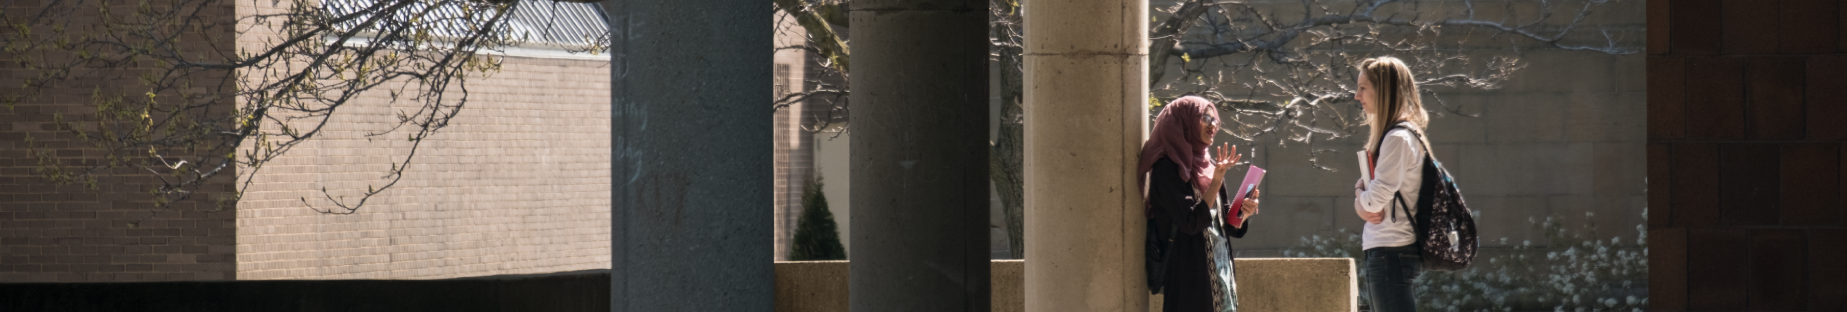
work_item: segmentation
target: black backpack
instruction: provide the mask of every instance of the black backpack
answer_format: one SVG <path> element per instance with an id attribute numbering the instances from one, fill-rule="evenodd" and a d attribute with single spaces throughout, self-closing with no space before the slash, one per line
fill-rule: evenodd
<path id="1" fill-rule="evenodd" d="M 1470 266 L 1479 246 L 1479 239 L 1473 217 L 1452 177 L 1435 158 L 1428 144 L 1424 143 L 1426 157 L 1423 162 L 1422 180 L 1415 214 L 1410 213 L 1411 206 L 1405 205 L 1400 192 L 1394 194 L 1395 205 L 1391 216 L 1395 220 L 1398 209 L 1407 209 L 1406 213 L 1411 215 L 1417 244 L 1420 248 L 1423 265 L 1423 269 L 1435 271 L 1454 271 L 1466 269 Z M 1403 126 L 1422 142 L 1422 133 L 1415 129 Z"/>

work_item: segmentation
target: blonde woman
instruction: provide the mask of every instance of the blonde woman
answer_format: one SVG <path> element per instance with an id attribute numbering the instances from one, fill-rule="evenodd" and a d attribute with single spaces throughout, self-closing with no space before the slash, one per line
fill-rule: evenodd
<path id="1" fill-rule="evenodd" d="M 1387 56 L 1364 60 L 1359 67 L 1358 89 L 1354 97 L 1362 103 L 1371 129 L 1366 154 L 1372 158 L 1372 179 L 1356 181 L 1354 211 L 1365 221 L 1362 240 L 1372 312 L 1416 311 L 1412 282 L 1421 271 L 1421 258 L 1414 234 L 1411 214 L 1416 208 L 1409 205 L 1417 202 L 1422 180 L 1422 163 L 1428 151 L 1422 149 L 1422 133 L 1428 123 L 1428 115 L 1422 107 L 1414 76 L 1400 59 Z"/>

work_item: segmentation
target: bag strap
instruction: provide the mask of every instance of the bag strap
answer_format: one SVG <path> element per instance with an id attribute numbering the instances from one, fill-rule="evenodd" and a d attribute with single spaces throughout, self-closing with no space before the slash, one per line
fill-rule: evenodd
<path id="1" fill-rule="evenodd" d="M 1407 217 L 1411 217 L 1412 215 L 1402 196 L 1402 192 L 1396 191 L 1394 193 L 1394 200 L 1392 208 L 1390 210 L 1392 221 L 1396 223 L 1396 215 L 1399 210 L 1402 209 L 1406 210 Z"/>
<path id="2" fill-rule="evenodd" d="M 1164 254 L 1162 264 L 1164 267 L 1162 270 L 1164 274 L 1166 270 L 1165 266 L 1168 266 L 1173 260 L 1175 245 L 1174 247 L 1173 240 L 1177 238 L 1178 230 L 1177 232 L 1178 225 L 1170 226 L 1169 234 L 1164 241 L 1168 244 L 1163 252 Z"/>
<path id="3" fill-rule="evenodd" d="M 1424 148 L 1425 155 L 1424 160 L 1433 164 L 1435 163 L 1434 154 L 1422 132 L 1414 127 L 1409 127 L 1398 125 L 1393 128 L 1403 128 L 1419 139 L 1419 145 Z M 1439 174 L 1447 174 L 1444 172 L 1439 172 Z M 1439 166 L 1436 166 L 1441 170 L 1443 169 Z M 1376 150 L 1379 147 L 1375 147 Z"/>
<path id="4" fill-rule="evenodd" d="M 1396 125 L 1391 129 L 1403 128 L 1418 138 L 1419 144 L 1424 148 L 1425 156 L 1420 166 L 1433 167 L 1437 169 L 1436 176 L 1439 180 L 1447 176 L 1447 172 L 1442 172 L 1443 168 L 1435 165 L 1434 153 L 1422 134 L 1417 128 L 1400 125 Z M 1413 217 L 1410 205 L 1404 202 L 1401 192 L 1395 191 L 1394 196 L 1395 201 L 1392 213 L 1392 220 L 1396 223 L 1396 215 L 1397 209 L 1405 209 L 1407 217 Z M 1420 181 L 1420 193 L 1429 193 L 1432 187 L 1442 187 L 1438 182 L 1431 179 L 1422 179 L 1425 181 Z M 1416 223 L 1416 219 L 1412 219 L 1413 227 L 1415 231 L 1420 232 L 1425 225 Z M 1430 199 L 1424 197 L 1420 197 L 1419 201 L 1422 202 Z M 1383 140 L 1380 141 L 1381 148 L 1383 144 Z M 1376 151 L 1379 147 L 1375 147 Z M 1421 239 L 1418 243 L 1422 243 Z"/>
<path id="5" fill-rule="evenodd" d="M 1415 136 L 1419 138 L 1420 146 L 1424 147 L 1425 155 L 1423 162 L 1433 162 L 1434 160 L 1431 150 L 1421 134 L 1417 129 L 1400 124 L 1386 130 L 1388 132 L 1393 129 L 1403 128 L 1410 132 Z M 1401 192 L 1394 191 L 1394 205 L 1391 210 L 1391 218 L 1396 223 L 1396 214 L 1399 209 L 1404 209 L 1408 217 L 1412 216 L 1410 209 L 1410 205 L 1404 202 Z M 1375 146 L 1374 162 L 1376 163 L 1377 153 L 1382 147 L 1384 139 L 1379 140 L 1379 146 Z M 1431 181 L 1420 181 L 1420 190 L 1429 185 Z"/>
<path id="6" fill-rule="evenodd" d="M 1408 127 L 1401 125 L 1396 125 L 1390 129 L 1404 128 L 1418 138 L 1419 145 L 1423 147 L 1425 152 L 1424 163 L 1419 165 L 1429 164 L 1427 167 L 1433 167 L 1437 169 L 1436 175 L 1439 179 L 1445 179 L 1448 175 L 1445 168 L 1441 167 L 1434 157 L 1434 152 L 1430 147 L 1425 138 L 1419 130 L 1413 127 Z M 1424 179 L 1427 181 L 1420 181 L 1420 186 L 1425 186 L 1440 185 L 1435 181 L 1428 181 L 1431 179 Z M 1375 151 L 1377 151 L 1383 146 L 1383 140 L 1380 140 L 1380 146 L 1375 146 Z M 1429 189 L 1426 188 L 1420 188 L 1420 193 Z M 1420 201 L 1425 200 L 1420 197 Z"/>

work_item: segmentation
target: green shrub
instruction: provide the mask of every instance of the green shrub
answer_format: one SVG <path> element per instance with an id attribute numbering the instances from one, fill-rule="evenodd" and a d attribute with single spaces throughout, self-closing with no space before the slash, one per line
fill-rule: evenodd
<path id="1" fill-rule="evenodd" d="M 846 260 L 846 253 L 840 241 L 836 223 L 828 207 L 820 179 L 816 178 L 805 184 L 802 199 L 803 211 L 798 220 L 790 257 L 791 260 L 801 261 L 814 260 Z"/>

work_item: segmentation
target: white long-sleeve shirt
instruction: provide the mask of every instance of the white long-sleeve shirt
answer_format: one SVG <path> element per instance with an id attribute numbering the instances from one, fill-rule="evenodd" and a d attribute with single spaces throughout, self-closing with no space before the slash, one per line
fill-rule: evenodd
<path id="1" fill-rule="evenodd" d="M 1384 212 L 1384 219 L 1380 224 L 1365 223 L 1362 235 L 1362 249 L 1380 247 L 1395 247 L 1412 245 L 1415 241 L 1411 216 L 1405 211 L 1414 212 L 1421 187 L 1423 163 L 1425 153 L 1418 138 L 1407 129 L 1392 129 L 1382 139 L 1375 165 L 1374 180 L 1367 181 L 1365 190 L 1356 195 L 1356 205 L 1369 212 Z M 1401 194 L 1405 210 L 1398 210 L 1395 220 L 1392 212 L 1395 202 L 1394 193 Z"/>

